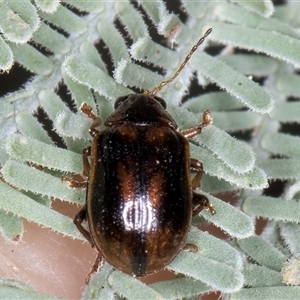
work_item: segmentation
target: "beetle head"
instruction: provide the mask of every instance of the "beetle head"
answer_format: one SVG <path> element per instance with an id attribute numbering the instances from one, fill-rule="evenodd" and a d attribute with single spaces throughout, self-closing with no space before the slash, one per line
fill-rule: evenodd
<path id="1" fill-rule="evenodd" d="M 166 102 L 162 98 L 149 94 L 130 94 L 130 95 L 119 97 L 115 102 L 115 110 L 109 117 L 106 122 L 106 126 L 111 126 L 121 124 L 131 124 L 144 126 L 148 125 L 178 128 L 174 120 L 166 110 Z"/>

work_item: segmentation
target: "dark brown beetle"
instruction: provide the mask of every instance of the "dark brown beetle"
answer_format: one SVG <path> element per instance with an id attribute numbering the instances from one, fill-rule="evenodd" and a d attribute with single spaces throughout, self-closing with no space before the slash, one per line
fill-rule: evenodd
<path id="1" fill-rule="evenodd" d="M 133 94 L 117 98 L 115 105 L 115 110 L 105 122 L 106 129 L 99 131 L 95 129 L 101 122 L 92 111 L 90 106 L 83 104 L 81 110 L 94 121 L 89 131 L 93 138 L 92 146 L 84 150 L 83 160 L 84 164 L 84 175 L 87 181 L 82 184 L 67 178 L 70 186 L 87 186 L 87 202 L 75 217 L 74 222 L 80 231 L 92 245 L 96 247 L 99 252 L 92 270 L 87 279 L 98 269 L 103 257 L 115 268 L 125 273 L 140 277 L 157 271 L 168 265 L 185 245 L 192 218 L 205 208 L 215 213 L 207 198 L 194 192 L 199 186 L 203 170 L 201 162 L 190 157 L 188 140 L 201 132 L 202 128 L 211 123 L 209 111 L 203 112 L 203 120 L 199 125 L 185 130 L 179 131 L 175 122 L 166 110 L 166 102 L 155 95 L 161 88 L 176 77 L 194 52 L 212 30 L 209 29 L 193 48 L 173 77 L 163 82 L 152 91 L 141 94 Z M 86 219 L 88 222 L 90 233 L 81 225 Z M 192 181 L 190 175 L 190 168 L 197 172 Z M 90 164 L 88 159 L 91 155 Z"/>

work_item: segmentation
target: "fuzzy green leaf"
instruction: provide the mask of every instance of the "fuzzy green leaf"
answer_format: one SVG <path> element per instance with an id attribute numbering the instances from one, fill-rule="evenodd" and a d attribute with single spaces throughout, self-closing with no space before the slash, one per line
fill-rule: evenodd
<path id="1" fill-rule="evenodd" d="M 13 61 L 13 54 L 9 46 L 5 43 L 4 39 L 0 36 L 0 70 L 6 71 L 10 69 L 12 67 Z"/>
<path id="2" fill-rule="evenodd" d="M 86 85 L 90 88 L 92 88 L 97 91 L 101 95 L 103 95 L 109 99 L 114 100 L 118 97 L 132 93 L 130 90 L 118 84 L 110 77 L 100 69 L 78 56 L 72 55 L 67 58 L 64 63 L 63 67 L 69 76 L 75 81 Z"/>
<path id="3" fill-rule="evenodd" d="M 298 10 L 300 7 L 299 2 L 290 2 L 289 5 L 284 5 L 276 6 L 276 9 L 272 17 L 280 20 L 285 23 L 289 24 L 295 28 L 299 27 L 300 23 L 300 19 L 298 17 Z"/>
<path id="4" fill-rule="evenodd" d="M 138 87 L 144 90 L 152 90 L 159 82 L 163 81 L 163 77 L 161 75 L 154 73 L 148 69 L 130 62 L 131 61 L 125 60 L 119 62 L 118 66 L 115 71 L 115 78 L 118 83 L 128 86 L 133 87 Z"/>
<path id="5" fill-rule="evenodd" d="M 163 1 L 155 0 L 156 5 L 153 5 L 153 0 L 152 2 L 144 1 L 139 1 L 149 16 L 157 27 L 157 30 L 160 35 L 169 36 L 170 33 L 171 35 L 172 30 L 178 26 L 181 26 L 181 22 L 179 18 L 174 14 L 170 14 L 167 10 L 165 5 Z"/>
<path id="6" fill-rule="evenodd" d="M 133 41 L 137 41 L 139 38 L 143 37 L 148 36 L 148 30 L 143 19 L 141 15 L 133 6 L 128 3 L 130 2 L 118 2 L 120 1 L 116 2 L 115 7 L 117 14 L 121 21 L 125 26 L 127 30 L 127 31 L 133 40 Z"/>
<path id="7" fill-rule="evenodd" d="M 5 100 L 0 102 L 1 111 L 3 108 L 5 111 L 10 110 L 11 114 L 10 112 L 6 117 L 5 115 L 6 121 L 7 122 L 11 121 L 10 122 L 15 125 L 11 128 L 7 136 L 15 132 L 15 127 L 16 129 L 15 123 L 12 117 L 13 116 L 15 116 L 18 112 L 25 111 L 23 110 L 28 111 L 32 113 L 38 103 L 36 95 L 36 90 L 34 89 L 21 89 L 8 94 L 4 96 L 1 100 Z M 2 121 L 1 117 L 0 119 L 0 123 Z M 2 130 L 2 125 L 1 128 Z"/>
<path id="8" fill-rule="evenodd" d="M 105 3 L 102 1 L 89 1 L 71 0 L 64 0 L 64 2 L 70 4 L 68 5 L 73 6 L 77 8 L 78 10 L 83 11 L 95 13 L 101 13 L 104 9 Z"/>
<path id="9" fill-rule="evenodd" d="M 230 132 L 234 132 L 238 131 L 255 129 L 256 127 L 260 125 L 262 120 L 262 116 L 256 113 L 252 112 L 248 112 L 244 111 L 236 112 L 232 111 L 234 112 L 212 112 L 214 126 L 215 125 L 223 130 Z"/>
<path id="10" fill-rule="evenodd" d="M 191 278 L 176 278 L 172 280 L 170 280 L 157 282 L 150 285 L 153 289 L 160 293 L 165 299 L 179 299 L 188 298 L 196 295 L 198 296 L 207 293 L 214 290 L 212 287 L 210 287 L 202 282 Z"/>
<path id="11" fill-rule="evenodd" d="M 150 37 L 144 37 L 139 39 L 136 43 L 133 44 L 130 50 L 130 55 L 137 60 L 153 64 L 157 66 L 162 67 L 166 69 L 175 68 L 180 65 L 180 61 L 177 53 L 152 41 Z M 121 76 L 124 77 L 126 76 Z"/>
<path id="12" fill-rule="evenodd" d="M 41 105 L 47 114 L 53 121 L 54 122 L 58 114 L 64 113 L 68 115 L 72 114 L 70 110 L 62 100 L 54 91 L 48 90 L 41 90 L 39 94 L 38 95 L 40 102 Z M 84 141 L 80 140 L 75 140 L 72 138 L 68 138 L 68 136 L 64 137 L 64 141 L 66 144 L 68 149 L 70 150 L 81 154 L 82 153 L 82 149 L 86 146 Z"/>
<path id="13" fill-rule="evenodd" d="M 0 278 L 0 286 L 3 287 L 8 287 L 13 288 L 30 292 L 32 291 L 32 288 L 28 285 L 24 283 L 20 282 L 16 280 L 10 279 L 4 279 Z"/>
<path id="14" fill-rule="evenodd" d="M 113 270 L 112 265 L 111 267 L 108 263 L 104 263 L 104 265 L 98 273 L 93 276 L 92 277 L 90 281 L 83 294 L 83 300 L 98 299 L 102 300 L 100 299 L 110 300 L 115 299 L 113 290 L 109 285 L 107 280 L 109 275 Z"/>
<path id="15" fill-rule="evenodd" d="M 109 20 L 103 19 L 98 25 L 97 27 L 99 34 L 109 49 L 110 52 L 114 63 L 114 66 L 117 67 L 119 61 L 123 59 L 129 59 L 129 54 L 124 40 L 122 36 Z"/>
<path id="16" fill-rule="evenodd" d="M 2 173 L 6 181 L 12 185 L 16 187 L 25 191 L 30 191 L 34 193 L 38 193 L 42 195 L 47 195 L 47 196 L 76 203 L 83 204 L 85 200 L 85 191 L 81 189 L 72 189 L 68 188 L 67 183 L 62 181 L 60 178 L 55 177 L 19 162 L 10 160 L 2 167 Z"/>
<path id="17" fill-rule="evenodd" d="M 191 152 L 191 157 L 201 160 L 203 162 L 204 168 L 205 173 L 214 176 L 218 178 L 222 178 L 227 181 L 240 187 L 240 188 L 251 189 L 260 189 L 264 188 L 268 185 L 267 181 L 267 177 L 263 170 L 256 167 L 251 171 L 247 173 L 240 174 L 235 172 L 216 157 L 215 157 L 213 153 L 206 149 L 190 144 Z"/>
<path id="18" fill-rule="evenodd" d="M 255 159 L 254 154 L 249 146 L 246 144 L 236 140 L 224 131 L 219 129 L 212 125 L 205 128 L 199 136 L 195 137 L 195 139 L 211 151 L 228 166 L 234 171 L 238 173 L 246 173 L 254 169 Z"/>
<path id="19" fill-rule="evenodd" d="M 49 89 L 44 89 L 46 90 L 41 90 L 38 95 L 40 103 L 47 114 L 50 118 L 50 119 L 55 120 L 56 117 L 59 112 L 64 112 L 71 113 L 70 109 L 67 106 L 57 94 L 53 91 Z"/>
<path id="20" fill-rule="evenodd" d="M 16 134 L 8 138 L 6 147 L 7 151 L 11 157 L 24 162 L 28 161 L 41 166 L 56 170 L 72 172 L 82 174 L 82 155 L 72 152 L 68 150 L 58 148 L 33 139 L 28 137 L 24 137 L 20 135 Z"/>
<path id="21" fill-rule="evenodd" d="M 91 106 L 94 112 L 95 110 L 96 112 L 96 107 L 95 102 L 92 91 L 86 86 L 78 83 L 73 80 L 63 71 L 62 74 L 63 79 L 68 88 L 71 93 L 77 109 L 79 109 L 82 103 L 85 102 Z M 69 112 L 64 110 L 65 114 L 69 116 Z"/>
<path id="22" fill-rule="evenodd" d="M 296 31 L 292 29 L 292 27 L 275 19 L 270 18 L 266 18 L 254 12 L 250 12 L 246 10 L 240 6 L 229 3 L 224 3 L 217 5 L 214 11 L 220 19 L 244 26 L 256 29 L 261 29 L 271 31 L 275 31 L 284 34 L 288 35 L 295 38 L 300 38 Z M 254 3 L 262 3 L 260 2 L 251 2 Z"/>
<path id="23" fill-rule="evenodd" d="M 157 292 L 152 289 L 151 288 L 135 278 L 126 274 L 122 273 L 118 271 L 113 271 L 109 276 L 107 280 L 110 286 L 119 294 L 128 299 L 136 299 L 163 300 L 164 298 Z M 126 281 L 126 284 L 123 283 Z"/>
<path id="24" fill-rule="evenodd" d="M 277 286 L 283 285 L 281 273 L 270 269 L 263 266 L 260 266 L 255 264 L 245 263 L 244 269 L 245 283 L 246 286 L 256 287 Z"/>
<path id="25" fill-rule="evenodd" d="M 21 235 L 22 237 L 24 230 L 23 224 L 22 219 L 10 213 L 8 213 L 2 210 L 0 210 L 0 230 L 3 236 L 6 241 L 18 240 Z"/>
<path id="26" fill-rule="evenodd" d="M 182 24 L 178 16 L 174 14 L 165 14 L 162 18 L 161 16 L 161 20 L 158 24 L 158 28 L 157 26 L 158 33 L 162 35 L 167 36 L 171 35 L 174 28 L 181 27 Z"/>
<path id="27" fill-rule="evenodd" d="M 191 17 L 192 15 L 192 19 L 196 18 L 197 20 L 197 24 L 200 20 L 202 21 L 206 11 L 211 8 L 214 7 L 214 2 L 211 4 L 207 2 L 201 1 L 196 1 L 182 0 L 183 6 L 186 10 Z M 201 28 L 207 25 L 207 24 L 201 22 L 201 26 L 198 27 Z M 198 13 L 201 12 L 200 14 Z"/>
<path id="28" fill-rule="evenodd" d="M 299 252 L 298 254 L 290 258 L 283 266 L 282 270 L 282 274 L 283 282 L 289 285 L 300 285 L 300 259 Z"/>
<path id="29" fill-rule="evenodd" d="M 289 134 L 277 133 L 270 133 L 265 135 L 264 135 L 261 141 L 261 144 L 262 148 L 269 152 L 273 154 L 278 154 L 283 155 L 289 157 L 299 157 L 300 155 L 299 148 L 300 150 L 300 138 L 295 136 L 287 135 Z"/>
<path id="30" fill-rule="evenodd" d="M 144 1 L 138 0 L 139 4 L 143 7 L 147 14 L 151 19 L 155 25 L 159 25 L 158 24 L 163 16 L 167 14 L 166 8 L 164 2 L 160 1 L 161 0 L 148 1 Z"/>
<path id="31" fill-rule="evenodd" d="M 201 281 L 215 288 L 224 292 L 233 292 L 238 290 L 242 287 L 244 279 L 240 269 L 234 268 L 226 264 L 218 262 L 214 260 L 205 257 L 199 254 L 181 251 L 176 257 L 168 266 L 168 268 L 176 272 L 181 273 L 193 278 Z"/>
<path id="32" fill-rule="evenodd" d="M 273 58 L 262 55 L 256 54 L 235 54 L 231 55 L 218 56 L 218 58 L 223 61 L 228 65 L 235 69 L 243 74 L 248 75 L 260 77 L 267 76 L 275 72 L 278 64 L 278 62 Z"/>
<path id="33" fill-rule="evenodd" d="M 25 111 L 23 111 L 16 116 L 16 121 L 18 128 L 22 134 L 29 137 L 40 141 L 49 144 L 53 144 L 52 140 L 46 132 L 41 126 L 37 119 L 33 117 L 33 115 Z"/>
<path id="34" fill-rule="evenodd" d="M 286 103 L 281 103 L 276 105 L 275 109 L 271 112 L 270 116 L 276 120 L 277 120 L 284 123 L 293 122 L 300 123 L 300 103 L 298 102 L 284 102 Z"/>
<path id="35" fill-rule="evenodd" d="M 194 138 L 198 143 L 204 146 L 212 152 L 222 161 L 230 168 L 234 171 L 238 173 L 246 173 L 250 171 L 254 168 L 255 159 L 254 154 L 249 146 L 241 142 L 236 140 L 224 131 L 212 125 L 210 125 L 203 129 L 203 131 L 199 135 Z M 182 130 L 182 128 L 187 128 L 196 126 L 202 118 L 202 114 L 198 115 L 191 113 L 186 110 L 179 108 L 175 106 L 169 106 L 168 110 Z"/>
<path id="36" fill-rule="evenodd" d="M 34 222 L 52 229 L 61 233 L 68 236 L 79 239 L 85 240 L 85 238 L 79 234 L 77 227 L 74 224 L 72 219 L 61 214 L 41 204 L 40 204 L 11 187 L 4 183 L 0 181 L 0 187 L 1 191 L 0 200 L 0 209 L 10 212 L 18 216 Z"/>
<path id="37" fill-rule="evenodd" d="M 281 198 L 276 198 L 261 196 L 259 197 L 247 197 L 243 204 L 243 209 L 246 213 L 254 216 L 258 216 L 269 219 L 276 220 L 294 222 L 300 223 L 300 204 L 296 202 L 291 200 L 287 201 Z"/>
<path id="38" fill-rule="evenodd" d="M 24 43 L 28 41 L 31 37 L 33 33 L 31 26 L 26 21 L 22 19 L 22 17 L 7 5 L 2 2 L 0 12 L 0 28 L 3 35 L 7 40 L 16 43 Z M 25 0 L 24 3 L 20 3 L 21 6 L 28 5 L 28 4 L 32 6 L 29 1 Z"/>
<path id="39" fill-rule="evenodd" d="M 35 2 L 37 6 L 40 10 L 48 13 L 52 13 L 55 12 L 60 4 L 60 0 L 35 0 Z"/>
<path id="40" fill-rule="evenodd" d="M 25 0 L 21 1 L 6 1 L 6 3 L 18 16 L 29 25 L 32 30 L 32 32 L 35 32 L 38 28 L 40 23 L 40 19 L 35 6 L 34 6 L 30 0 Z"/>
<path id="41" fill-rule="evenodd" d="M 273 270 L 280 272 L 283 264 L 287 259 L 287 257 L 270 243 L 264 240 L 258 236 L 253 236 L 248 238 L 239 240 L 237 242 L 240 248 L 253 259 L 261 265 L 265 266 Z"/>
<path id="42" fill-rule="evenodd" d="M 280 226 L 280 232 L 284 240 L 288 247 L 288 248 L 292 254 L 297 255 L 300 253 L 300 228 L 299 224 L 293 223 L 281 223 Z"/>
<path id="43" fill-rule="evenodd" d="M 215 210 L 216 210 L 216 214 L 214 215 L 204 210 L 202 210 L 200 214 L 207 220 L 211 222 L 225 231 L 230 235 L 239 238 L 245 238 L 250 236 L 254 234 L 254 225 L 250 217 L 245 214 L 233 206 L 221 200 L 201 191 L 200 195 L 201 194 L 205 195 L 209 200 L 212 204 Z"/>
<path id="44" fill-rule="evenodd" d="M 300 182 L 299 181 L 295 183 L 290 185 L 291 186 L 288 186 L 285 192 L 285 197 L 283 197 L 287 200 L 290 200 L 296 198 L 294 199 L 299 199 L 300 186 Z"/>
<path id="45" fill-rule="evenodd" d="M 4 138 L 5 138 L 14 133 L 15 129 L 15 123 L 12 117 L 13 115 L 14 117 L 14 108 L 13 104 L 12 104 L 4 98 L 0 100 L 0 136 Z"/>
<path id="46" fill-rule="evenodd" d="M 40 294 L 35 293 L 27 284 L 22 283 L 15 280 L 7 279 L 0 279 L 0 290 L 1 298 L 4 299 L 18 299 L 39 300 L 54 300 L 63 299 L 60 297 L 58 298 Z"/>
<path id="47" fill-rule="evenodd" d="M 219 179 L 215 177 L 210 176 L 206 174 L 203 174 L 201 182 L 201 189 L 209 193 L 213 193 L 212 194 L 221 192 L 231 192 L 235 191 L 239 189 L 236 185 L 233 185 L 223 179 Z"/>
<path id="48" fill-rule="evenodd" d="M 42 54 L 37 50 L 33 47 L 28 44 L 21 45 L 17 45 L 10 43 L 9 44 L 12 50 L 16 61 L 20 63 L 22 65 L 27 69 L 37 74 L 46 76 L 50 74 L 53 70 L 53 64 L 51 60 Z"/>
<path id="49" fill-rule="evenodd" d="M 56 119 L 55 122 L 55 126 L 56 130 L 60 135 L 74 138 L 78 138 L 85 139 L 89 138 L 88 132 L 90 127 L 93 121 L 89 119 L 85 116 L 81 114 L 69 114 L 65 112 L 61 112 L 63 113 L 58 114 Z"/>
<path id="50" fill-rule="evenodd" d="M 9 157 L 6 151 L 5 150 L 5 146 L 6 142 L 5 140 L 0 138 L 0 165 L 4 165 L 6 161 L 7 161 Z"/>
<path id="51" fill-rule="evenodd" d="M 219 262 L 224 263 L 235 268 L 242 269 L 242 259 L 238 251 L 224 241 L 221 240 L 192 226 L 189 233 L 187 240 L 187 244 L 191 244 L 197 246 L 198 249 L 197 254 L 201 255 Z"/>
<path id="52" fill-rule="evenodd" d="M 62 35 L 57 32 L 44 23 L 41 23 L 39 28 L 33 35 L 32 39 L 37 43 L 55 53 L 66 54 L 70 51 L 71 47 L 71 42 L 66 38 Z"/>
<path id="53" fill-rule="evenodd" d="M 268 242 L 277 246 L 278 246 L 278 240 L 281 239 L 279 230 L 278 223 L 274 221 L 269 221 L 265 226 L 260 236 L 263 239 Z"/>
<path id="54" fill-rule="evenodd" d="M 254 11 L 267 17 L 270 17 L 274 11 L 274 6 L 272 1 L 270 0 L 257 1 L 249 2 L 241 0 L 233 0 L 232 2 L 238 4 L 251 11 Z"/>
<path id="55" fill-rule="evenodd" d="M 249 28 L 238 25 L 227 24 L 219 22 L 211 22 L 210 25 L 214 30 L 210 38 L 216 41 L 237 46 L 244 49 L 265 53 L 273 57 L 278 58 L 291 64 L 296 67 L 300 67 L 300 54 L 297 50 L 300 46 L 300 40 L 277 32 Z"/>
<path id="56" fill-rule="evenodd" d="M 291 74 L 284 74 L 284 76 L 280 76 L 277 80 L 276 85 L 277 88 L 286 95 L 289 96 L 299 97 L 300 95 L 300 86 L 299 88 L 300 83 L 300 79 L 299 75 Z"/>
<path id="57" fill-rule="evenodd" d="M 197 51 L 191 59 L 191 63 L 195 69 L 199 70 L 203 75 L 218 85 L 222 88 L 226 89 L 226 91 L 236 97 L 252 110 L 261 113 L 269 113 L 273 108 L 273 101 L 266 91 L 261 87 L 246 77 L 225 64 L 225 63 L 202 52 Z M 214 33 L 219 34 L 218 29 L 216 33 L 215 28 L 211 35 L 214 40 L 216 38 Z"/>
<path id="58" fill-rule="evenodd" d="M 289 179 L 296 179 L 300 178 L 300 172 L 299 174 L 300 164 L 300 159 L 298 158 L 291 158 L 289 159 L 268 159 L 261 162 L 259 162 L 259 167 L 261 167 L 265 172 L 269 180 L 270 179 L 282 179 L 280 180 Z"/>
<path id="59" fill-rule="evenodd" d="M 70 33 L 76 33 L 80 34 L 84 33 L 87 29 L 87 25 L 85 21 L 77 15 L 65 7 L 61 5 L 60 5 L 57 10 L 53 13 L 39 12 L 39 15 L 45 20 L 61 28 Z"/>
<path id="60" fill-rule="evenodd" d="M 107 70 L 107 68 L 101 57 L 98 52 L 94 44 L 86 41 L 82 43 L 80 47 L 80 52 L 84 59 L 85 59 L 94 65 L 102 70 L 103 72 L 108 73 Z"/>
<path id="61" fill-rule="evenodd" d="M 255 300 L 259 299 L 270 300 L 283 300 L 281 299 L 297 300 L 299 299 L 300 289 L 300 287 L 282 286 L 277 286 L 275 287 L 259 287 L 242 289 L 241 291 L 231 294 L 230 299 L 235 300 Z"/>
<path id="62" fill-rule="evenodd" d="M 225 92 L 210 92 L 199 96 L 188 99 L 186 102 L 182 103 L 183 107 L 196 113 L 198 112 L 202 112 L 207 109 L 213 112 L 220 111 L 227 111 L 240 109 L 244 107 L 244 106 L 238 99 L 231 95 Z"/>

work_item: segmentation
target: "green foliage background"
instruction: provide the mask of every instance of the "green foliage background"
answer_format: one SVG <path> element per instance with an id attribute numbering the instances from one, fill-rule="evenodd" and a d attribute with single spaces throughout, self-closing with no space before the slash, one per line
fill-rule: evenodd
<path id="1" fill-rule="evenodd" d="M 218 213 L 214 217 L 204 210 L 200 215 L 232 236 L 231 241 L 222 241 L 192 226 L 187 242 L 200 246 L 197 253 L 181 252 L 167 268 L 183 275 L 175 279 L 146 286 L 136 279 L 113 270 L 108 264 L 92 279 L 82 298 L 112 299 L 122 297 L 130 299 L 193 299 L 198 295 L 213 291 L 221 291 L 225 299 L 299 299 L 300 208 L 298 197 L 300 186 L 300 138 L 280 132 L 282 123 L 300 123 L 300 80 L 297 70 L 300 65 L 299 2 L 291 2 L 275 7 L 271 1 L 181 1 L 182 8 L 188 17 L 185 23 L 167 9 L 164 1 L 70 1 L 0 1 L 0 68 L 7 72 L 15 62 L 36 74 L 22 88 L 0 99 L 0 157 L 1 171 L 4 181 L 0 181 L 0 230 L 7 241 L 23 233 L 22 217 L 77 239 L 78 232 L 71 219 L 52 210 L 49 205 L 53 197 L 81 205 L 85 200 L 85 191 L 69 189 L 60 179 L 62 175 L 82 172 L 82 149 L 90 144 L 88 132 L 90 121 L 81 114 L 72 112 L 54 90 L 61 83 L 66 85 L 78 110 L 83 101 L 98 109 L 101 118 L 105 119 L 112 110 L 113 101 L 119 96 L 132 93 L 131 87 L 151 89 L 174 72 L 191 47 L 209 27 L 214 29 L 202 48 L 224 45 L 217 55 L 211 55 L 199 49 L 177 79 L 158 94 L 168 102 L 168 110 L 182 129 L 198 124 L 204 109 L 210 109 L 215 124 L 205 129 L 196 139 L 198 145 L 191 144 L 191 155 L 204 163 L 205 174 L 201 192 L 210 199 Z M 66 149 L 58 148 L 32 115 L 40 105 L 54 124 L 54 129 L 64 141 Z M 23 284 L 2 279 L 0 283 L 0 294 L 12 299 L 17 295 L 28 298 L 42 297 Z M 202 86 L 214 83 L 222 89 L 216 92 L 206 92 L 181 104 L 181 99 L 186 93 L 195 71 Z M 141 13 L 140 7 L 146 14 L 159 34 L 168 37 L 170 43 L 176 32 L 176 52 L 153 41 Z M 106 67 L 94 45 L 100 39 L 108 46 L 114 69 L 114 78 L 110 77 Z M 263 189 L 273 180 L 286 181 L 284 193 L 278 198 L 263 196 Z M 239 190 L 237 206 L 232 206 L 211 195 Z M 255 217 L 262 217 L 268 220 L 266 228 L 260 236 L 254 233 Z M 240 141 L 227 134 L 250 130 L 252 134 L 250 142 Z M 165 72 L 164 77 L 135 63 L 139 61 L 161 67 Z M 131 39 L 125 41 L 115 25 L 116 17 L 122 23 Z M 39 51 L 40 47 L 48 49 L 54 55 L 46 56 Z M 87 13 L 80 16 L 72 11 L 70 6 Z M 43 172 L 31 167 L 28 162 L 42 166 Z M 53 29 L 49 24 L 62 29 L 66 36 Z"/>

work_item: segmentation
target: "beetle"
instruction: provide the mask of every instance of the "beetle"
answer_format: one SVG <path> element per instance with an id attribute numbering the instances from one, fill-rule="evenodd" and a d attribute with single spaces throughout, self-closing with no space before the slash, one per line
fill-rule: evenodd
<path id="1" fill-rule="evenodd" d="M 105 259 L 115 268 L 132 276 L 141 277 L 158 271 L 168 265 L 185 246 L 187 235 L 191 225 L 192 217 L 197 215 L 204 207 L 214 215 L 215 211 L 205 196 L 196 193 L 195 189 L 199 187 L 203 171 L 203 167 L 201 162 L 190 157 L 189 140 L 200 133 L 205 126 L 209 125 L 212 121 L 208 110 L 204 111 L 201 123 L 194 127 L 180 131 L 177 125 L 166 109 L 166 102 L 155 94 L 178 75 L 193 53 L 210 33 L 210 28 L 192 49 L 178 69 L 171 78 L 159 84 L 152 92 L 146 91 L 140 94 L 132 94 L 120 97 L 115 102 L 114 111 L 105 122 L 105 128 L 100 131 L 95 128 L 102 122 L 85 102 L 81 107 L 81 111 L 93 120 L 89 132 L 93 138 L 92 145 L 83 151 L 83 163 L 84 167 L 83 176 L 85 180 L 83 184 L 71 179 L 65 178 L 71 187 L 87 186 L 87 198 L 86 203 L 74 218 L 74 222 L 78 229 L 98 252 L 96 260 L 86 282 L 98 269 Z M 89 231 L 84 228 L 82 222 L 88 220 Z M 196 171 L 195 177 L 191 180 L 190 169 Z"/>

